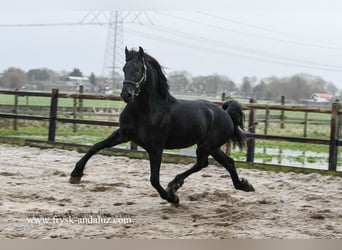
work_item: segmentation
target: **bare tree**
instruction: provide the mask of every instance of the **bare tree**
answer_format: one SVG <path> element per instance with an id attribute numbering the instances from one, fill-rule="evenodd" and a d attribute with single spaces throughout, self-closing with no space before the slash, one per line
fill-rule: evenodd
<path id="1" fill-rule="evenodd" d="M 243 96 L 246 97 L 247 97 L 252 93 L 253 85 L 256 81 L 258 79 L 254 76 L 250 77 L 245 76 L 247 77 L 243 77 L 242 82 L 242 84 L 240 90 Z"/>
<path id="2" fill-rule="evenodd" d="M 184 93 L 187 89 L 189 86 L 191 82 L 191 76 L 188 72 L 184 71 L 173 71 L 175 72 L 171 72 L 168 76 L 168 82 L 170 86 L 170 90 L 174 93 Z"/>
<path id="3" fill-rule="evenodd" d="M 24 86 L 27 82 L 27 78 L 26 73 L 22 70 L 18 68 L 11 67 L 4 71 L 2 79 L 2 85 L 6 88 L 14 89 L 18 89 Z"/>
<path id="4" fill-rule="evenodd" d="M 260 83 L 253 88 L 253 95 L 254 95 L 256 99 L 266 99 L 267 93 L 267 87 L 264 81 L 260 81 Z"/>
<path id="5" fill-rule="evenodd" d="M 326 85 L 325 90 L 326 88 L 327 93 L 334 95 L 337 95 L 338 91 L 338 89 L 332 82 L 328 82 Z"/>

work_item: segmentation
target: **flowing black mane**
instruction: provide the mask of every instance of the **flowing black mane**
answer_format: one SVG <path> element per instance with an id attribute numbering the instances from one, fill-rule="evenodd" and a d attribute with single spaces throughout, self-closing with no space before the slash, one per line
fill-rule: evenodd
<path id="1" fill-rule="evenodd" d="M 167 79 L 163 71 L 163 68 L 156 59 L 151 56 L 147 53 L 145 51 L 144 56 L 144 58 L 146 62 L 147 63 L 156 71 L 157 75 L 157 84 L 159 93 L 162 98 L 167 102 L 176 102 L 176 99 L 170 94 L 169 90 L 169 86 L 167 82 Z M 126 62 L 127 62 L 135 58 L 139 58 L 139 52 L 134 50 L 131 50 L 126 56 Z"/>

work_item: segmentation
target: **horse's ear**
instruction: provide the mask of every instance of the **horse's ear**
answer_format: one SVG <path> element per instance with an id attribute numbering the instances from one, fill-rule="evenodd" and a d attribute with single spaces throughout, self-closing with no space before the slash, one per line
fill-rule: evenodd
<path id="1" fill-rule="evenodd" d="M 127 59 L 129 55 L 129 52 L 126 45 L 125 49 L 125 53 L 126 59 Z"/>
<path id="2" fill-rule="evenodd" d="M 139 53 L 138 51 L 140 58 L 142 58 L 144 57 L 144 51 L 142 47 L 139 47 Z"/>

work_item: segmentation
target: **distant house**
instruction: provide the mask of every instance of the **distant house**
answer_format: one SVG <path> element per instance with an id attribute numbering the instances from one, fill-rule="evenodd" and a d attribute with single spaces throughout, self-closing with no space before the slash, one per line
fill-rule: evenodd
<path id="1" fill-rule="evenodd" d="M 323 93 L 314 93 L 311 97 L 311 98 L 314 102 L 327 103 L 331 102 L 333 100 L 333 96 L 329 94 Z"/>
<path id="2" fill-rule="evenodd" d="M 81 84 L 84 83 L 89 83 L 89 78 L 87 77 L 80 77 L 72 76 L 68 76 L 65 80 L 66 84 L 72 85 L 76 85 L 76 86 Z"/>
<path id="3" fill-rule="evenodd" d="M 83 90 L 89 90 L 93 87 L 92 86 L 90 82 L 88 77 L 82 77 L 72 76 L 68 76 L 65 80 L 65 84 L 70 87 L 72 88 L 79 89 L 77 88 L 81 85 L 83 85 L 85 89 Z"/>

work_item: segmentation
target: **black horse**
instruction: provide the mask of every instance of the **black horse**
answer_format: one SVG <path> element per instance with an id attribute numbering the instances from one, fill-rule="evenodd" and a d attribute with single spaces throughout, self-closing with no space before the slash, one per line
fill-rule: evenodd
<path id="1" fill-rule="evenodd" d="M 121 96 L 127 104 L 120 116 L 120 127 L 106 139 L 94 145 L 77 163 L 71 174 L 70 182 L 74 184 L 80 182 L 86 163 L 95 153 L 104 148 L 112 147 L 125 142 L 132 141 L 147 151 L 150 162 L 150 180 L 153 187 L 157 190 L 161 197 L 171 203 L 179 204 L 179 199 L 175 192 L 183 185 L 185 178 L 207 166 L 209 154 L 228 170 L 232 179 L 235 188 L 244 191 L 254 191 L 253 187 L 247 180 L 239 178 L 234 165 L 234 160 L 226 155 L 220 148 L 224 143 L 231 142 L 243 148 L 245 141 L 243 130 L 243 113 L 239 104 L 233 100 L 226 102 L 221 108 L 210 102 L 202 100 L 191 101 L 175 99 L 170 93 L 166 78 L 158 62 L 139 47 L 139 51 L 125 49 L 126 63 L 123 69 L 125 78 L 123 85 Z M 197 161 L 193 167 L 175 177 L 168 185 L 166 190 L 161 186 L 159 177 L 163 149 L 177 149 L 191 146 L 197 144 Z"/>

